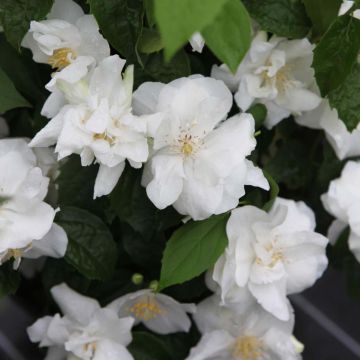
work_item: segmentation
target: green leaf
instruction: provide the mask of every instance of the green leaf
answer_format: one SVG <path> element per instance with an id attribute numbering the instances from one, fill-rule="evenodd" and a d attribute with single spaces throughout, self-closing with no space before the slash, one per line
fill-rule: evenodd
<path id="1" fill-rule="evenodd" d="M 67 234 L 69 239 L 68 247 L 65 256 L 65 260 L 74 267 L 82 274 L 89 279 L 93 279 L 104 280 L 109 278 L 112 274 L 114 270 L 117 257 L 117 248 L 110 231 L 100 218 L 84 210 L 73 207 L 63 207 L 57 216 L 57 223 L 63 227 Z"/>
<path id="2" fill-rule="evenodd" d="M 172 207 L 162 210 L 157 209 L 151 202 L 147 196 L 145 188 L 141 184 L 141 172 L 128 167 L 122 175 L 118 184 L 110 196 L 112 207 L 120 219 L 128 224 L 137 232 L 150 239 L 154 234 L 156 232 L 166 229 L 179 223 L 181 219 L 181 217 Z"/>
<path id="3" fill-rule="evenodd" d="M 95 179 L 98 171 L 98 166 L 89 166 L 83 167 L 78 156 L 73 154 L 60 168 L 60 174 L 56 181 L 59 187 L 59 201 L 60 205 L 75 205 L 87 208 L 87 205 L 92 201 L 93 197 Z"/>
<path id="4" fill-rule="evenodd" d="M 265 211 L 269 211 L 272 207 L 279 193 L 279 187 L 277 183 L 271 175 L 267 171 L 263 170 L 265 176 L 269 183 L 270 187 L 270 197 L 269 201 L 264 204 L 263 208 Z"/>
<path id="5" fill-rule="evenodd" d="M 20 49 L 21 41 L 29 28 L 31 20 L 40 20 L 44 19 L 51 9 L 54 0 L 0 0 L 0 21 L 3 27 L 7 39 L 16 49 Z"/>
<path id="6" fill-rule="evenodd" d="M 342 0 L 303 0 L 306 10 L 308 15 L 312 21 L 314 30 L 317 35 L 321 35 L 326 32 L 329 27 L 333 21 L 333 20 L 337 18 L 339 10 Z"/>
<path id="7" fill-rule="evenodd" d="M 142 31 L 144 11 L 142 0 L 89 0 L 90 8 L 96 19 L 104 36 L 117 51 L 130 62 L 138 61 L 137 48 L 137 44 Z"/>
<path id="8" fill-rule="evenodd" d="M 275 155 L 266 166 L 265 170 L 273 176 L 276 182 L 284 183 L 290 189 L 298 189 L 307 185 L 308 185 L 312 178 L 313 172 L 311 171 L 310 152 L 310 147 L 296 139 L 289 139 L 282 142 L 278 150 Z"/>
<path id="9" fill-rule="evenodd" d="M 157 52 L 163 49 L 163 44 L 159 33 L 155 30 L 147 28 L 144 28 L 143 31 L 142 35 L 139 41 L 138 49 L 141 53 L 150 54 L 156 52 Z"/>
<path id="10" fill-rule="evenodd" d="M 360 65 L 356 64 L 353 68 L 351 72 L 347 77 L 343 83 L 337 88 L 329 93 L 329 100 L 331 107 L 336 108 L 338 112 L 340 118 L 345 124 L 348 130 L 351 131 L 356 128 L 360 121 Z"/>
<path id="11" fill-rule="evenodd" d="M 275 34 L 281 36 L 291 38 L 302 38 L 306 36 L 310 29 L 311 23 L 307 16 L 304 6 L 300 0 L 243 0 L 252 18 L 260 24 L 261 29 Z"/>
<path id="12" fill-rule="evenodd" d="M 211 267 L 217 260 L 224 251 L 227 245 L 228 241 L 226 233 L 226 223 L 230 214 L 223 214 L 221 215 L 213 216 L 208 219 L 201 221 L 192 221 L 184 225 L 176 231 L 174 233 L 168 242 L 163 256 L 160 280 L 160 290 L 172 285 L 180 284 L 193 278 L 199 275 Z"/>
<path id="13" fill-rule="evenodd" d="M 128 348 L 135 360 L 172 360 L 173 358 L 172 354 L 168 348 L 162 338 L 146 332 L 133 332 L 133 339 Z"/>
<path id="14" fill-rule="evenodd" d="M 144 5 L 146 14 L 146 18 L 149 26 L 152 27 L 155 25 L 156 21 L 155 17 L 154 2 L 156 0 L 144 0 Z"/>
<path id="15" fill-rule="evenodd" d="M 28 107 L 32 106 L 27 102 L 27 100 L 20 95 L 16 89 L 14 85 L 10 79 L 0 67 L 0 114 L 5 112 L 14 108 L 23 107 Z"/>
<path id="16" fill-rule="evenodd" d="M 155 53 L 151 54 L 145 58 L 143 62 L 145 68 L 143 69 L 138 68 L 135 74 L 136 85 L 145 81 L 157 81 L 167 83 L 178 78 L 187 76 L 191 74 L 190 64 L 188 56 L 185 51 L 181 50 L 168 62 L 165 62 L 163 52 Z"/>
<path id="17" fill-rule="evenodd" d="M 212 23 L 203 29 L 202 34 L 207 45 L 218 58 L 223 62 L 228 65 L 230 69 L 234 72 L 250 47 L 251 39 L 251 21 L 246 9 L 240 0 L 228 0 L 224 5 Z"/>
<path id="18" fill-rule="evenodd" d="M 33 60 L 29 50 L 25 49 L 20 53 L 11 46 L 6 40 L 4 34 L 0 34 L 0 66 L 11 79 L 15 87 L 33 103 L 39 102 L 42 105 L 48 94 L 44 86 L 45 84 L 40 77 L 39 68 L 42 69 Z M 50 74 L 46 74 L 46 83 Z"/>
<path id="19" fill-rule="evenodd" d="M 0 270 L 0 299 L 6 295 L 15 294 L 16 291 L 20 283 L 20 273 L 17 271 L 13 270 L 12 265 L 12 261 L 9 261 L 5 264 L 1 265 Z"/>
<path id="20" fill-rule="evenodd" d="M 200 1 L 188 0 L 155 0 L 155 16 L 163 41 L 165 48 L 165 57 L 168 60 L 188 41 L 195 32 L 203 30 L 207 25 L 211 24 L 223 6 L 228 0 L 204 0 Z"/>
<path id="21" fill-rule="evenodd" d="M 321 92 L 322 96 L 326 96 L 329 92 L 342 84 L 351 71 L 352 67 L 356 63 L 358 54 L 360 47 L 360 20 L 354 18 L 348 14 L 337 18 L 323 37 L 317 46 L 314 51 L 314 59 L 312 65 L 315 71 L 316 80 Z"/>

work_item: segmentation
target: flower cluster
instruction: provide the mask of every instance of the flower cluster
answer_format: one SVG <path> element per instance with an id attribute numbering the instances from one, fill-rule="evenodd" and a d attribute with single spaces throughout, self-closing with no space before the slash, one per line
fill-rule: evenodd
<path id="1" fill-rule="evenodd" d="M 194 321 L 201 335 L 197 344 L 189 350 L 186 360 L 299 360 L 303 347 L 293 335 L 295 316 L 288 296 L 309 288 L 321 277 L 328 265 L 326 254 L 328 239 L 316 231 L 315 213 L 305 202 L 277 197 L 262 208 L 251 204 L 252 190 L 263 196 L 270 190 L 269 177 L 259 164 L 265 165 L 257 151 L 256 124 L 250 109 L 259 104 L 266 109 L 264 126 L 275 133 L 279 123 L 290 116 L 301 126 L 324 130 L 328 141 L 340 160 L 360 155 L 360 126 L 350 133 L 327 98 L 321 98 L 312 67 L 314 46 L 307 38 L 292 40 L 255 30 L 250 48 L 234 75 L 226 65 L 211 65 L 211 76 L 193 75 L 166 82 L 136 82 L 138 68 L 111 51 L 110 45 L 101 32 L 94 16 L 86 14 L 80 6 L 71 0 L 56 0 L 45 20 L 32 21 L 21 45 L 31 50 L 35 62 L 49 65 L 53 72 L 45 88 L 51 93 L 40 111 L 49 121 L 32 139 L 8 138 L 10 132 L 6 120 L 0 118 L 0 168 L 7 170 L 0 173 L 0 265 L 13 258 L 14 269 L 19 267 L 21 258 L 65 257 L 69 239 L 63 228 L 54 223 L 57 202 L 48 196 L 50 183 L 56 180 L 59 164 L 75 153 L 82 168 L 97 164 L 93 198 L 110 195 L 122 177 L 126 167 L 136 168 L 141 175 L 140 188 L 157 214 L 145 223 L 158 221 L 151 242 L 162 225 L 162 210 L 172 206 L 184 223 L 205 224 L 210 219 L 227 218 L 224 237 L 228 240 L 225 251 L 207 267 L 206 284 L 213 294 L 196 304 L 179 302 L 167 294 L 160 293 L 158 285 L 126 293 L 123 289 L 110 297 L 103 308 L 99 301 L 76 292 L 63 283 L 52 287 L 51 293 L 62 314 L 40 318 L 27 330 L 31 341 L 48 348 L 46 359 L 131 360 L 132 328 L 139 325 L 159 335 L 189 332 Z M 336 218 L 328 231 L 330 242 L 335 243 L 344 229 L 350 228 L 349 247 L 360 263 L 360 193 L 356 180 L 360 178 L 360 161 L 348 161 L 339 178 L 331 182 L 327 193 L 321 197 L 324 208 Z M 188 40 L 194 52 L 201 53 L 206 42 L 201 34 L 197 32 Z M 354 2 L 345 0 L 339 15 L 350 12 Z M 128 220 L 120 218 L 113 227 L 126 229 Z M 165 237 L 174 230 L 170 219 Z M 69 254 L 68 262 L 75 267 L 73 254 Z M 113 211 L 104 211 L 110 219 Z M 91 280 L 102 278 L 90 275 Z M 132 213 L 133 222 L 139 221 Z"/>

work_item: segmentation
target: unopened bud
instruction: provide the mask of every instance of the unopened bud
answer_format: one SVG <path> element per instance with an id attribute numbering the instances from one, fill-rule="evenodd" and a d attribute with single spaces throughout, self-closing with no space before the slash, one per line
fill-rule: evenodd
<path id="1" fill-rule="evenodd" d="M 141 285 L 143 281 L 144 278 L 142 274 L 138 273 L 134 273 L 136 274 L 133 274 L 132 279 L 131 279 L 133 283 L 133 284 L 137 285 Z"/>
<path id="2" fill-rule="evenodd" d="M 159 287 L 159 282 L 156 280 L 154 280 L 150 282 L 149 287 L 152 291 L 157 292 Z"/>

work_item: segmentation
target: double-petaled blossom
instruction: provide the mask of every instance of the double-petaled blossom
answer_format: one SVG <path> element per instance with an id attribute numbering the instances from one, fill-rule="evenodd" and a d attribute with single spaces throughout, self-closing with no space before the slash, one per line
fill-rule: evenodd
<path id="1" fill-rule="evenodd" d="M 287 321 L 290 316 L 288 305 L 287 294 L 297 293 L 313 285 L 326 269 L 328 261 L 325 254 L 325 250 L 328 240 L 320 234 L 315 232 L 315 218 L 311 209 L 301 202 L 278 198 L 269 213 L 253 206 L 246 206 L 233 210 L 226 228 L 229 242 L 224 254 L 218 259 L 213 272 L 213 278 L 220 287 L 220 292 L 223 303 L 241 303 L 249 297 L 249 292 L 263 308 L 281 320 Z"/>
<path id="2" fill-rule="evenodd" d="M 256 143 L 254 136 L 254 118 L 249 114 L 236 115 L 226 121 L 226 117 L 232 105 L 232 96 L 222 81 L 200 76 L 194 76 L 175 80 L 166 85 L 161 83 L 143 83 L 134 94 L 134 111 L 139 114 L 161 114 L 162 120 L 154 134 L 152 153 L 145 167 L 142 182 L 151 201 L 160 209 L 173 205 L 177 211 L 196 220 L 204 219 L 213 214 L 219 214 L 236 207 L 239 199 L 245 194 L 244 185 L 252 185 L 268 189 L 268 184 L 261 170 L 255 167 L 246 157 L 254 150 Z"/>
<path id="3" fill-rule="evenodd" d="M 195 347 L 191 349 L 190 353 L 186 360 L 297 360 L 301 359 L 295 340 L 292 336 L 293 326 L 293 317 L 287 322 L 280 321 L 264 311 L 255 303 L 250 311 L 238 313 L 219 305 L 220 299 L 216 296 L 211 296 L 199 304 L 194 319 L 202 335 L 201 339 Z"/>
<path id="4" fill-rule="evenodd" d="M 124 169 L 126 159 L 134 168 L 139 168 L 147 160 L 149 151 L 148 146 L 147 135 L 150 122 L 160 117 L 156 115 L 139 117 L 133 115 L 131 106 L 133 81 L 133 66 L 128 66 L 123 76 L 122 71 L 126 61 L 115 55 L 102 60 L 98 66 L 84 78 L 74 84 L 70 84 L 64 81 L 58 80 L 58 87 L 62 90 L 53 92 L 52 97 L 45 105 L 45 113 L 55 115 L 50 121 L 33 139 L 29 145 L 42 147 L 56 144 L 55 151 L 58 155 L 59 160 L 74 153 L 79 154 L 83 166 L 91 165 L 94 161 L 100 164 L 99 171 L 95 182 L 94 197 L 109 194 L 116 184 Z M 66 105 L 60 107 L 58 99 L 62 97 L 66 98 Z"/>
<path id="5" fill-rule="evenodd" d="M 319 106 L 315 109 L 295 118 L 296 122 L 301 125 L 316 129 L 323 129 L 327 139 L 334 150 L 337 156 L 341 160 L 348 157 L 360 155 L 360 125 L 351 132 L 346 127 L 343 121 L 338 116 L 337 109 L 331 109 L 328 100 L 324 99 Z"/>
<path id="6" fill-rule="evenodd" d="M 56 211 L 44 201 L 48 190 L 49 179 L 44 176 L 34 153 L 28 146 L 27 142 L 22 139 L 2 139 L 0 143 L 0 167 L 5 170 L 0 173 L 0 263 L 14 258 L 14 268 L 18 267 L 22 257 L 29 258 L 36 258 L 42 256 L 63 257 L 67 246 L 67 235 L 61 227 L 53 223 Z"/>
<path id="7" fill-rule="evenodd" d="M 126 347 L 132 340 L 131 330 L 134 320 L 130 317 L 119 318 L 114 310 L 109 308 L 101 308 L 98 302 L 94 299 L 82 295 L 69 288 L 65 283 L 52 288 L 51 291 L 53 298 L 58 305 L 64 316 L 57 314 L 53 316 L 46 316 L 36 321 L 32 326 L 28 328 L 28 334 L 32 342 L 40 342 L 39 347 L 49 347 L 46 359 L 51 359 L 64 360 L 69 359 L 92 360 L 133 360 L 132 356 L 129 352 Z"/>
<path id="8" fill-rule="evenodd" d="M 191 322 L 187 313 L 194 313 L 196 308 L 194 304 L 182 304 L 170 297 L 160 293 L 156 293 L 149 289 L 145 289 L 132 293 L 127 294 L 112 302 L 108 307 L 116 310 L 120 317 L 130 316 L 134 318 L 135 324 L 142 323 L 148 328 L 153 331 L 160 334 L 168 334 L 178 332 L 188 332 L 191 326 Z"/>
<path id="9" fill-rule="evenodd" d="M 350 233 L 348 241 L 350 250 L 352 251 L 358 261 L 360 262 L 360 190 L 359 186 L 360 176 L 360 162 L 356 161 L 349 161 L 345 166 L 339 178 L 332 181 L 331 182 L 327 193 L 323 194 L 321 198 L 324 206 L 329 213 L 333 215 L 336 219 L 332 224 L 329 230 L 329 238 L 332 243 L 334 243 L 343 230 L 348 226 L 350 226 Z"/>
<path id="10" fill-rule="evenodd" d="M 48 85 L 50 89 L 55 83 L 57 79 L 62 79 L 74 84 L 88 72 L 88 68 L 96 64 L 106 57 L 110 55 L 110 48 L 107 42 L 100 33 L 98 25 L 93 15 L 85 15 L 80 6 L 71 0 L 56 0 L 45 21 L 31 21 L 29 30 L 23 39 L 22 46 L 30 49 L 33 54 L 33 58 L 36 62 L 49 64 L 57 72 L 53 74 L 53 79 Z"/>
<path id="11" fill-rule="evenodd" d="M 236 74 L 232 76 L 225 64 L 220 67 L 214 66 L 212 72 L 213 77 L 224 80 L 235 93 L 235 100 L 240 109 L 246 111 L 253 103 L 262 103 L 267 107 L 266 127 L 271 128 L 292 114 L 296 115 L 314 109 L 319 105 L 321 98 L 311 88 L 314 82 L 314 72 L 311 66 L 313 55 L 313 47 L 306 38 L 299 40 L 289 40 L 275 36 L 268 39 L 268 35 L 264 32 L 259 32 L 252 41 L 251 48 L 239 67 Z"/>

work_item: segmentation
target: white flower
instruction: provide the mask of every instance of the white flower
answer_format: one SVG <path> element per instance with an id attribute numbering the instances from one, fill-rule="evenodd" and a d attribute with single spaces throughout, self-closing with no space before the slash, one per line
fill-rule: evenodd
<path id="1" fill-rule="evenodd" d="M 301 125 L 316 129 L 322 129 L 325 131 L 326 137 L 339 159 L 343 159 L 347 157 L 356 156 L 360 156 L 360 125 L 351 132 L 347 130 L 346 125 L 340 120 L 336 109 L 331 109 L 328 100 L 324 99 L 319 106 L 315 109 L 298 117 L 294 117 L 296 122 Z"/>
<path id="2" fill-rule="evenodd" d="M 339 10 L 339 14 L 337 15 L 341 16 L 347 13 L 353 6 L 355 2 L 356 1 L 343 0 Z M 351 15 L 356 18 L 359 19 L 360 19 L 360 10 L 358 9 L 354 10 L 356 11 L 351 12 Z"/>
<path id="3" fill-rule="evenodd" d="M 123 296 L 109 304 L 108 307 L 117 311 L 120 317 L 131 316 L 135 319 L 135 324 L 142 323 L 148 328 L 153 331 L 160 334 L 168 334 L 182 331 L 187 333 L 192 325 L 187 313 L 195 313 L 195 304 L 183 304 L 179 303 L 170 297 L 160 293 L 156 293 L 149 289 L 145 289 L 132 293 Z"/>
<path id="4" fill-rule="evenodd" d="M 22 257 L 36 258 L 43 255 L 55 257 L 64 257 L 67 245 L 67 236 L 63 229 L 54 223 L 55 210 L 43 201 L 47 193 L 49 179 L 43 176 L 41 170 L 37 165 L 37 158 L 24 139 L 2 139 L 0 143 L 0 168 L 7 170 L 0 173 L 0 264 L 14 257 L 14 268 L 18 267 Z"/>
<path id="5" fill-rule="evenodd" d="M 3 138 L 7 137 L 9 134 L 9 128 L 5 119 L 1 117 L 0 118 L 0 139 Z"/>
<path id="6" fill-rule="evenodd" d="M 126 158 L 133 167 L 139 168 L 148 159 L 148 145 L 146 136 L 148 129 L 147 120 L 158 117 L 137 117 L 131 114 L 131 106 L 133 79 L 133 66 L 128 66 L 122 78 L 122 70 L 125 64 L 125 60 L 120 59 L 118 54 L 105 59 L 86 77 L 75 84 L 58 81 L 62 93 L 57 91 L 52 94 L 52 98 L 45 105 L 46 113 L 57 114 L 34 138 L 30 144 L 32 146 L 48 146 L 56 143 L 55 151 L 58 155 L 59 160 L 73 153 L 80 154 L 83 167 L 89 165 L 95 160 L 100 164 L 94 191 L 94 197 L 109 194 L 115 186 L 123 171 Z M 57 99 L 64 95 L 68 102 L 64 107 L 59 107 Z"/>
<path id="7" fill-rule="evenodd" d="M 242 293 L 249 291 L 264 308 L 278 318 L 285 321 L 289 319 L 288 301 L 286 295 L 299 292 L 312 285 L 322 275 L 328 264 L 325 251 L 328 240 L 323 236 L 315 232 L 315 218 L 311 209 L 301 202 L 278 198 L 269 213 L 252 206 L 246 206 L 233 210 L 226 229 L 229 240 L 229 244 L 225 252 L 216 263 L 213 274 L 213 279 L 220 285 L 222 301 L 226 304 L 228 296 L 238 293 L 242 302 Z M 231 303 L 235 302 L 235 299 L 231 298 Z"/>
<path id="8" fill-rule="evenodd" d="M 237 206 L 238 199 L 245 194 L 244 185 L 259 186 L 268 190 L 268 184 L 261 171 L 245 158 L 255 149 L 256 142 L 254 135 L 254 120 L 250 114 L 237 115 L 223 122 L 232 105 L 232 95 L 221 81 L 194 75 L 188 78 L 182 78 L 165 85 L 161 83 L 143 83 L 134 94 L 134 110 L 141 114 L 162 113 L 163 119 L 154 135 L 152 155 L 144 168 L 143 183 L 151 200 L 160 210 L 172 204 L 179 213 L 189 215 L 196 220 L 204 219 L 213 214 L 220 214 Z"/>
<path id="9" fill-rule="evenodd" d="M 198 32 L 197 32 L 193 34 L 189 41 L 190 44 L 194 52 L 202 53 L 203 48 L 205 44 L 205 41 L 201 34 Z"/>
<path id="10" fill-rule="evenodd" d="M 322 195 L 321 199 L 326 210 L 336 218 L 329 230 L 329 237 L 331 242 L 334 243 L 340 234 L 348 225 L 350 226 L 349 247 L 354 254 L 357 260 L 360 262 L 360 195 L 360 189 L 358 185 L 360 180 L 360 162 L 350 161 L 347 163 L 342 171 L 340 178 L 331 181 L 329 188 L 327 193 Z"/>
<path id="11" fill-rule="evenodd" d="M 293 324 L 293 319 L 287 322 L 280 321 L 265 312 L 255 304 L 251 311 L 239 314 L 219 305 L 219 300 L 216 296 L 212 296 L 198 305 L 198 309 L 194 319 L 202 335 L 200 342 L 192 349 L 186 360 L 231 360 L 235 359 L 244 360 L 297 360 L 302 358 L 297 352 L 292 336 Z"/>
<path id="12" fill-rule="evenodd" d="M 29 30 L 23 39 L 22 46 L 31 49 L 34 61 L 51 65 L 53 69 L 59 70 L 54 76 L 53 80 L 50 82 L 49 87 L 53 86 L 57 79 L 63 79 L 73 83 L 79 80 L 87 73 L 89 66 L 99 62 L 106 57 L 110 55 L 110 49 L 108 43 L 99 32 L 99 28 L 93 15 L 85 15 L 80 6 L 71 0 L 56 0 L 46 20 L 40 21 L 31 21 Z"/>
<path id="13" fill-rule="evenodd" d="M 266 32 L 259 32 L 253 40 L 249 52 L 239 67 L 235 76 L 231 76 L 225 66 L 219 68 L 215 66 L 212 71 L 212 76 L 224 80 L 232 90 L 236 87 L 235 99 L 240 109 L 246 111 L 253 103 L 261 103 L 265 105 L 268 111 L 265 124 L 269 129 L 291 114 L 297 114 L 314 109 L 319 105 L 321 98 L 309 88 L 314 83 L 314 72 L 311 66 L 313 55 L 312 51 L 313 47 L 306 38 L 299 40 L 290 40 L 273 36 L 268 40 Z"/>
<path id="14" fill-rule="evenodd" d="M 98 302 L 94 299 L 87 297 L 81 295 L 71 289 L 66 284 L 62 284 L 52 288 L 51 291 L 53 297 L 64 315 L 62 318 L 58 313 L 54 317 L 46 316 L 36 321 L 32 326 L 28 328 L 28 334 L 32 342 L 40 342 L 39 347 L 50 347 L 48 354 L 47 359 L 53 359 L 52 354 L 57 354 L 56 359 L 71 359 L 73 355 L 76 359 L 86 360 L 130 360 L 134 359 L 125 347 L 132 341 L 131 331 L 134 321 L 131 317 L 118 318 L 117 313 L 112 309 L 106 308 L 101 308 Z"/>

